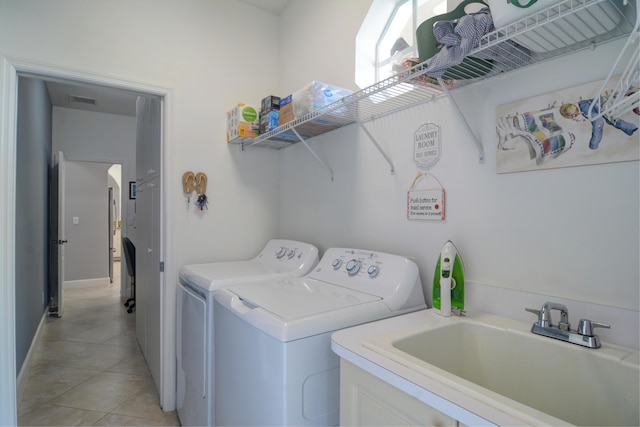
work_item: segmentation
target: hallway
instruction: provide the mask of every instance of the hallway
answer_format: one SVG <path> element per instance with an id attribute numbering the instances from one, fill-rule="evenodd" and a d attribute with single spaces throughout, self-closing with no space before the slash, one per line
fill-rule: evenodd
<path id="1" fill-rule="evenodd" d="M 175 412 L 164 413 L 160 408 L 158 395 L 135 337 L 135 313 L 128 314 L 119 295 L 120 284 L 117 276 L 109 286 L 78 289 L 65 289 L 65 304 L 63 318 L 47 318 L 39 342 L 34 351 L 32 366 L 18 410 L 18 424 L 25 426 L 65 426 L 86 425 L 109 426 L 180 426 Z M 119 272 L 119 263 L 115 263 L 115 271 Z"/>

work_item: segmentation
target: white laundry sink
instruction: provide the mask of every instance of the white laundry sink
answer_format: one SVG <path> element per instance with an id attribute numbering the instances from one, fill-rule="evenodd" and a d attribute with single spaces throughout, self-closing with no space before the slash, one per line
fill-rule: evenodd
<path id="1" fill-rule="evenodd" d="M 454 317 L 440 319 L 413 330 L 371 338 L 364 342 L 364 346 L 409 368 L 418 376 L 426 376 L 487 404 L 505 411 L 518 418 L 518 410 L 529 418 L 538 411 L 557 419 L 556 424 L 597 425 L 640 425 L 639 405 L 640 375 L 638 351 L 605 343 L 598 349 L 589 349 L 572 344 L 532 334 L 530 324 L 486 314 L 476 314 L 466 318 Z M 550 418 L 542 418 L 546 424 Z"/>

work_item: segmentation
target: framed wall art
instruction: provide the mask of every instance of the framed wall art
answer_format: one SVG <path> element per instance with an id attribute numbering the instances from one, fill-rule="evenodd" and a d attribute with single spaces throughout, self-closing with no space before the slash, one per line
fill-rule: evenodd
<path id="1" fill-rule="evenodd" d="M 607 100 L 613 93 L 612 88 L 606 88 L 593 106 L 594 96 L 602 86 L 602 81 L 598 81 L 499 106 L 496 112 L 497 154 L 497 173 L 505 173 L 615 162 L 640 160 L 639 113 L 637 106 L 616 117 L 598 114 L 600 105 L 606 105 Z M 635 93 L 636 89 L 628 92 L 625 96 Z"/>

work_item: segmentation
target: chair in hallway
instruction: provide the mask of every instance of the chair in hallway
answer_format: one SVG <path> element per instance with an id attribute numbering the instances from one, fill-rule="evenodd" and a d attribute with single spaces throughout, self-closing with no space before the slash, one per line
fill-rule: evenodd
<path id="1" fill-rule="evenodd" d="M 135 278 L 135 247 L 129 238 L 125 237 L 122 240 L 127 269 L 131 284 L 131 291 L 132 297 L 126 300 L 123 306 L 128 307 L 126 312 L 132 313 L 135 308 L 136 289 Z"/>

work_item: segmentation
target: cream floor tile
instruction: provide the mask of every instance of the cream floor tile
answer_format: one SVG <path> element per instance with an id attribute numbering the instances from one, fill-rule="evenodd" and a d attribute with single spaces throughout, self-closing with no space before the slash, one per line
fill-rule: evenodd
<path id="1" fill-rule="evenodd" d="M 18 407 L 18 419 L 20 420 L 22 416 L 23 416 L 32 410 L 36 407 L 42 406 L 42 402 L 35 401 L 29 400 L 23 398 L 20 403 Z"/>
<path id="2" fill-rule="evenodd" d="M 135 313 L 128 314 L 119 293 L 119 282 L 112 285 L 86 289 L 75 289 L 65 290 L 65 312 L 62 318 L 48 318 L 42 332 L 42 337 L 34 349 L 33 360 L 18 411 L 19 425 L 105 425 L 124 426 L 179 425 L 176 412 L 164 413 L 160 407 L 158 395 L 135 336 Z"/>
<path id="3" fill-rule="evenodd" d="M 64 361 L 80 353 L 86 352 L 97 347 L 98 344 L 69 341 L 55 340 L 43 340 L 38 347 L 37 351 L 34 355 L 34 362 L 40 363 L 38 362 L 48 363 L 60 360 Z"/>
<path id="4" fill-rule="evenodd" d="M 168 423 L 162 420 L 149 419 L 122 415 L 110 413 L 105 416 L 93 425 L 98 426 L 112 426 L 116 427 L 127 426 L 175 426 L 179 424 Z"/>
<path id="5" fill-rule="evenodd" d="M 132 397 L 138 394 L 144 387 L 146 381 L 144 377 L 115 373 L 104 372 L 86 381 L 49 402 L 52 404 L 102 412 L 109 412 L 119 406 Z"/>
<path id="6" fill-rule="evenodd" d="M 41 367 L 32 372 L 27 380 L 23 394 L 23 399 L 34 401 L 47 402 L 59 396 L 85 381 L 99 374 L 101 371 L 88 370 L 55 366 L 49 364 Z"/>
<path id="7" fill-rule="evenodd" d="M 130 329 L 103 342 L 102 344 L 109 345 L 129 346 L 132 347 L 139 348 L 139 346 L 136 338 L 134 329 L 136 328 L 134 324 Z"/>
<path id="8" fill-rule="evenodd" d="M 91 325 L 87 326 L 82 330 L 77 331 L 74 335 L 66 338 L 71 341 L 91 343 L 102 343 L 114 338 L 127 331 L 128 327 L 126 324 L 112 323 L 107 323 L 100 325 Z"/>
<path id="9" fill-rule="evenodd" d="M 99 412 L 67 407 L 45 404 L 34 405 L 31 410 L 21 416 L 17 425 L 26 426 L 69 426 L 92 425 L 104 417 L 107 414 Z"/>
<path id="10" fill-rule="evenodd" d="M 90 311 L 86 309 L 81 309 L 79 310 L 66 310 L 64 316 L 66 320 L 79 323 L 98 325 L 109 324 L 113 322 L 126 323 L 126 319 L 122 319 L 123 315 L 121 311 L 117 310 L 108 310 L 104 309 L 100 310 Z"/>
<path id="11" fill-rule="evenodd" d="M 150 371 L 149 373 L 148 367 L 144 358 L 141 354 L 137 354 L 125 359 L 113 366 L 108 369 L 109 372 L 113 372 L 125 374 L 129 374 L 141 376 L 150 376 Z"/>
<path id="12" fill-rule="evenodd" d="M 47 320 L 46 327 L 42 335 L 43 342 L 61 340 L 68 341 L 78 341 L 77 339 L 73 339 L 76 335 L 85 331 L 91 326 L 82 322 L 73 322 L 73 321 L 61 318 L 49 318 Z"/>
<path id="13" fill-rule="evenodd" d="M 110 368 L 128 358 L 135 356 L 139 350 L 133 347 L 109 345 L 98 344 L 86 350 L 78 353 L 64 360 L 57 360 L 55 365 L 76 368 L 105 371 Z"/>
<path id="14" fill-rule="evenodd" d="M 163 425 L 180 425 L 175 411 L 167 413 L 162 411 L 157 394 L 154 389 L 149 389 L 135 396 L 128 400 L 114 410 L 110 413 L 156 420 L 163 422 Z"/>

